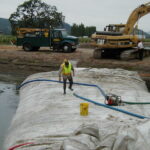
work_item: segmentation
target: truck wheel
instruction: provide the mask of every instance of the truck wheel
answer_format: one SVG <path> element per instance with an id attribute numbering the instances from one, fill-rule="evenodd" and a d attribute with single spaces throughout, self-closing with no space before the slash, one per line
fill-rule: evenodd
<path id="1" fill-rule="evenodd" d="M 76 48 L 74 48 L 71 50 L 72 52 L 76 51 Z"/>
<path id="2" fill-rule="evenodd" d="M 71 45 L 66 43 L 66 44 L 63 45 L 63 52 L 67 53 L 71 52 L 72 48 L 71 49 Z"/>
<path id="3" fill-rule="evenodd" d="M 93 57 L 96 59 L 98 59 L 102 58 L 101 54 L 101 52 L 102 54 L 101 49 L 95 49 L 93 53 Z"/>
<path id="4" fill-rule="evenodd" d="M 33 48 L 30 43 L 26 43 L 22 45 L 24 46 L 23 47 L 24 51 L 29 51 L 33 50 Z"/>
<path id="5" fill-rule="evenodd" d="M 32 49 L 33 51 L 37 51 L 41 48 L 39 47 L 33 47 Z"/>

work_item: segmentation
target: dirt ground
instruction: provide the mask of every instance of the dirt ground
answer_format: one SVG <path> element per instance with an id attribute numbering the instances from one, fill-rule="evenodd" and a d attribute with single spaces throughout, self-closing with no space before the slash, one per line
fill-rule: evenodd
<path id="1" fill-rule="evenodd" d="M 125 68 L 123 69 L 138 71 L 141 75 L 146 77 L 150 77 L 150 57 L 144 58 L 143 62 L 137 59 L 126 61 L 114 59 L 94 59 L 93 56 L 93 49 L 87 48 L 79 48 L 73 53 L 63 53 L 53 52 L 48 49 L 50 48 L 42 48 L 38 51 L 26 52 L 22 50 L 22 47 L 10 46 L 5 45 L 1 45 L 0 48 L 0 72 L 11 73 L 15 73 L 19 71 L 21 73 L 29 72 L 32 73 L 47 71 L 55 70 L 58 69 L 64 58 L 77 61 L 77 67 L 84 67 L 105 68 Z"/>

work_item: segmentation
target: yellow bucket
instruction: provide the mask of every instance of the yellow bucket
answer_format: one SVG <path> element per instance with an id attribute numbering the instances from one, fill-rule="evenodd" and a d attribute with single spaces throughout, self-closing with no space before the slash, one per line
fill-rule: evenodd
<path id="1" fill-rule="evenodd" d="M 87 116 L 88 114 L 89 103 L 80 103 L 80 115 L 83 116 Z"/>

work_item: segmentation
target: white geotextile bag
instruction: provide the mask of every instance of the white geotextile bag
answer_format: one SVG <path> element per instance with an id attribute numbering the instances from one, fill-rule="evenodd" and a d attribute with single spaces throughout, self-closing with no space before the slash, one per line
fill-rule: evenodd
<path id="1" fill-rule="evenodd" d="M 34 146 L 26 146 L 15 149 L 18 150 L 58 150 L 62 149 L 67 150 L 85 149 L 100 150 L 150 150 L 150 124 L 148 119 L 141 119 L 119 112 L 95 105 L 91 103 L 89 105 L 89 115 L 85 117 L 80 116 L 80 103 L 86 102 L 76 97 L 67 88 L 67 94 L 63 96 L 63 85 L 59 83 L 43 81 L 45 82 L 32 82 L 23 86 L 20 90 L 20 102 L 16 113 L 13 119 L 7 136 L 5 140 L 5 149 L 24 143 L 31 142 L 35 143 Z M 112 93 L 122 97 L 123 100 L 128 101 L 142 102 L 150 100 L 150 96 L 143 80 L 138 75 L 136 72 L 129 71 L 121 69 L 80 69 L 76 69 L 76 75 L 74 78 L 75 82 L 94 84 L 99 85 L 106 93 Z M 100 103 L 104 103 L 104 98 L 100 92 L 96 87 L 87 87 L 73 84 L 74 92 L 82 96 L 96 101 Z M 145 116 L 150 116 L 150 105 L 126 105 L 122 106 L 116 106 L 114 107 Z M 58 72 L 45 72 L 43 73 L 35 74 L 27 78 L 24 82 L 32 80 L 41 79 L 58 80 Z M 96 124 L 91 126 L 90 124 Z"/>
<path id="2" fill-rule="evenodd" d="M 73 135 L 69 137 L 65 140 L 64 141 L 61 147 L 61 150 L 95 150 L 99 142 L 99 133 L 98 126 L 94 124 L 86 125 L 83 124 L 83 125 L 78 128 L 74 133 Z"/>

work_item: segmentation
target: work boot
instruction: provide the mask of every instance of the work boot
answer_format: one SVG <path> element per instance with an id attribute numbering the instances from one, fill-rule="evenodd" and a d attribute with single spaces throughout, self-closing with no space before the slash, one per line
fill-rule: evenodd
<path id="1" fill-rule="evenodd" d="M 70 87 L 68 88 L 72 91 L 74 90 Z"/>

